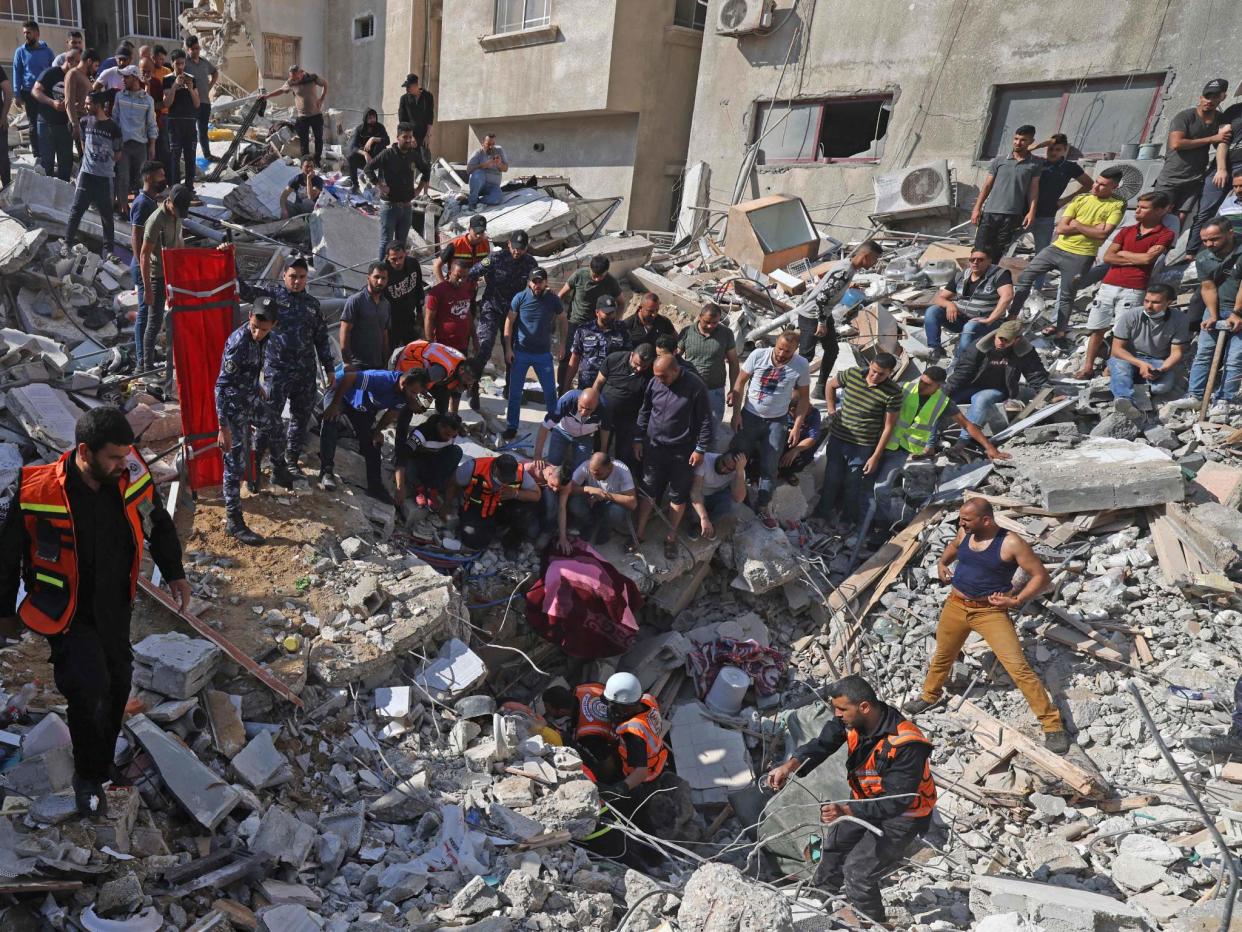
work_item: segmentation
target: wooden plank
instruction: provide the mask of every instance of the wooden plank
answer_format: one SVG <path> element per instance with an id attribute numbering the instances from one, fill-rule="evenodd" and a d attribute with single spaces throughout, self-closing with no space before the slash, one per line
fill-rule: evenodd
<path id="1" fill-rule="evenodd" d="M 978 498 L 987 501 L 996 508 L 1008 509 L 1022 515 L 1045 517 L 1057 517 L 1064 520 L 1064 516 L 1057 516 L 1046 510 L 1026 501 L 1005 496 L 1001 496 L 967 489 L 963 494 L 964 499 Z"/>
<path id="2" fill-rule="evenodd" d="M 1234 762 L 1226 763 L 1220 774 L 1221 779 L 1234 784 L 1242 784 L 1242 762 Z"/>
<path id="3" fill-rule="evenodd" d="M 1146 638 L 1141 634 L 1135 634 L 1134 638 L 1135 652 L 1141 665 L 1146 666 L 1154 663 L 1154 658 Z"/>
<path id="4" fill-rule="evenodd" d="M 1008 763 L 1017 753 L 1017 749 L 1011 743 L 994 748 L 986 748 L 963 770 L 961 782 L 968 784 L 975 784 L 991 773 Z"/>
<path id="5" fill-rule="evenodd" d="M 1046 621 L 1036 629 L 1036 633 L 1047 639 L 1071 648 L 1077 651 L 1100 659 L 1130 665 L 1125 657 L 1114 648 L 1101 646 L 1091 638 L 1069 626 Z"/>
<path id="6" fill-rule="evenodd" d="M 282 681 L 260 665 L 256 661 L 209 625 L 187 611 L 182 611 L 169 594 L 151 583 L 146 577 L 139 575 L 138 582 L 143 591 L 183 620 L 202 636 L 218 646 L 261 682 L 282 698 L 299 708 L 304 708 L 301 699 Z"/>
<path id="7" fill-rule="evenodd" d="M 1095 641 L 1104 651 L 1121 656 L 1104 634 L 1093 628 L 1086 620 L 1055 605 L 1048 603 L 1044 603 L 1044 607 L 1052 614 L 1069 626 Z"/>
<path id="8" fill-rule="evenodd" d="M 1038 742 L 1016 729 L 998 720 L 970 701 L 964 700 L 949 714 L 971 727 L 973 736 L 986 735 L 995 743 L 1002 745 L 1009 742 L 1023 755 L 1049 774 L 1060 780 L 1076 793 L 1087 798 L 1100 800 L 1111 798 L 1111 789 L 1100 773 L 1093 773 L 1054 753 Z"/>
<path id="9" fill-rule="evenodd" d="M 1188 569 L 1181 545 L 1176 533 L 1169 521 L 1162 515 L 1150 521 L 1150 528 L 1159 564 L 1166 583 L 1173 585 L 1178 578 L 1188 573 Z"/>
<path id="10" fill-rule="evenodd" d="M 74 880 L 33 880 L 29 881 L 16 881 L 4 883 L 0 883 L 0 894 L 11 894 L 15 895 L 66 892 L 77 890 L 83 887 L 83 882 Z"/>
<path id="11" fill-rule="evenodd" d="M 1160 799 L 1155 793 L 1100 801 L 1098 808 L 1103 812 L 1112 814 L 1130 811 L 1159 803 Z"/>

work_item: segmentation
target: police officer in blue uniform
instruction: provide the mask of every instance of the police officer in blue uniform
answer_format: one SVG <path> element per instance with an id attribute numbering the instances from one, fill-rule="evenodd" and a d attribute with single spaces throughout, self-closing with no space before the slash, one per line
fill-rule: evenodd
<path id="1" fill-rule="evenodd" d="M 224 465 L 223 491 L 227 520 L 226 533 L 247 545 L 260 545 L 264 539 L 245 525 L 241 509 L 240 484 L 249 466 L 251 450 L 262 446 L 271 450 L 274 480 L 289 490 L 293 485 L 293 477 L 285 461 L 285 442 L 278 412 L 272 405 L 264 375 L 270 351 L 274 344 L 273 332 L 280 314 L 276 300 L 267 296 L 260 296 L 254 301 L 248 321 L 230 335 L 225 345 L 215 391 L 215 399 Z"/>
<path id="2" fill-rule="evenodd" d="M 253 300 L 262 295 L 273 298 L 278 308 L 278 324 L 267 350 L 263 373 L 273 411 L 279 419 L 288 401 L 291 414 L 286 436 L 285 452 L 288 466 L 296 478 L 303 478 L 297 462 L 305 449 L 311 416 L 319 400 L 316 384 L 316 362 L 324 369 L 329 390 L 335 382 L 335 361 L 324 315 L 317 299 L 305 292 L 309 267 L 305 258 L 297 256 L 288 263 L 281 282 L 240 283 L 240 291 L 243 300 Z"/>
<path id="3" fill-rule="evenodd" d="M 473 281 L 483 277 L 485 285 L 480 312 L 476 319 L 476 333 L 478 344 L 478 358 L 485 362 L 490 360 L 497 336 L 501 332 L 514 297 L 525 288 L 531 274 L 537 267 L 537 259 L 528 252 L 529 236 L 525 231 L 517 231 L 512 234 L 507 245 L 493 250 L 489 256 L 472 267 L 469 274 Z"/>

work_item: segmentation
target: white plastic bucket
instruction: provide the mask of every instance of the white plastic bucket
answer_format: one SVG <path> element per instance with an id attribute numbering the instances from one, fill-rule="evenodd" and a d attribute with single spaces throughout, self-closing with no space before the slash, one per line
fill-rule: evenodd
<path id="1" fill-rule="evenodd" d="M 751 684 L 751 677 L 741 669 L 731 666 L 725 666 L 719 672 L 705 700 L 705 704 L 714 711 L 729 715 L 735 714 L 742 708 L 744 697 Z"/>

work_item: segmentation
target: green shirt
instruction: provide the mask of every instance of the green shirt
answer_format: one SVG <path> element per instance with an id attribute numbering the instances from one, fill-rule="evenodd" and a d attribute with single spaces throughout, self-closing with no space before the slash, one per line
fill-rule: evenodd
<path id="1" fill-rule="evenodd" d="M 572 296 L 568 323 L 578 325 L 585 324 L 595 320 L 596 303 L 601 296 L 608 295 L 616 298 L 621 295 L 621 289 L 617 281 L 611 274 L 607 273 L 598 281 L 592 280 L 589 268 L 584 267 L 573 273 L 566 283 L 570 286 Z"/>
<path id="2" fill-rule="evenodd" d="M 162 278 L 162 253 L 164 248 L 176 248 L 182 237 L 182 226 L 180 218 L 174 213 L 170 213 L 162 204 L 151 214 L 145 225 L 143 243 L 151 243 L 155 247 L 150 259 L 151 279 Z"/>
<path id="3" fill-rule="evenodd" d="M 899 412 L 902 404 L 902 390 L 892 379 L 888 379 L 876 386 L 869 385 L 866 380 L 868 366 L 861 366 L 844 371 L 837 377 L 843 390 L 843 397 L 832 426 L 832 436 L 849 443 L 870 448 L 875 446 L 883 432 L 885 418 L 888 412 Z"/>
<path id="4" fill-rule="evenodd" d="M 726 357 L 728 352 L 737 348 L 734 335 L 730 328 L 719 323 L 709 336 L 703 336 L 696 323 L 688 326 L 681 331 L 678 342 L 683 358 L 691 364 L 703 379 L 708 389 L 718 389 L 726 386 Z"/>

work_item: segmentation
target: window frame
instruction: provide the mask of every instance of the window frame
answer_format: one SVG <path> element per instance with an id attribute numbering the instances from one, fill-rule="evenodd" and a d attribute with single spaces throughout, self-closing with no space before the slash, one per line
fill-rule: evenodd
<path id="1" fill-rule="evenodd" d="M 56 28 L 79 29 L 83 27 L 81 0 L 71 0 L 72 6 L 73 21 L 67 21 L 56 14 L 46 13 L 44 9 L 44 0 L 25 0 L 29 5 L 29 11 L 25 13 L 19 13 L 0 11 L 0 22 L 10 22 L 21 23 L 33 18 L 42 26 Z M 55 0 L 45 0 L 52 3 L 58 5 Z M 16 1 L 11 0 L 10 7 Z"/>
<path id="2" fill-rule="evenodd" d="M 149 20 L 155 30 L 160 29 L 160 0 L 117 0 L 118 31 L 121 37 L 127 37 L 176 42 L 181 40 L 179 17 L 180 13 L 194 6 L 194 0 L 168 0 L 172 7 L 171 35 L 159 35 L 140 31 L 137 27 L 137 8 L 140 4 L 146 7 Z"/>
<path id="3" fill-rule="evenodd" d="M 819 107 L 814 136 L 816 143 L 814 156 L 798 158 L 764 158 L 763 165 L 774 165 L 817 164 L 822 165 L 845 164 L 879 164 L 884 156 L 818 157 L 818 141 L 822 135 L 826 105 L 838 103 L 875 102 L 882 104 L 886 102 L 890 105 L 889 126 L 892 126 L 892 111 L 895 106 L 896 94 L 892 92 L 875 92 L 856 94 L 819 96 L 802 99 L 760 99 L 755 101 L 751 145 L 758 143 L 761 148 L 762 124 L 761 117 L 766 107 L 770 113 L 772 108 L 782 106 L 800 106 L 813 105 Z"/>
<path id="4" fill-rule="evenodd" d="M 675 0 L 673 25 L 702 32 L 706 32 L 707 5 L 705 0 Z M 688 18 L 683 15 L 683 3 L 691 6 L 694 12 Z M 701 15 L 703 20 L 701 24 L 695 24 L 696 13 Z"/>
<path id="5" fill-rule="evenodd" d="M 354 43 L 363 43 L 373 41 L 376 37 L 377 31 L 375 14 L 371 11 L 365 11 L 354 16 L 351 25 L 351 38 Z M 370 33 L 362 37 L 358 35 L 358 24 L 366 20 L 370 20 Z"/>
<path id="6" fill-rule="evenodd" d="M 261 78 L 287 81 L 289 77 L 288 69 L 290 65 L 300 63 L 302 37 L 276 33 L 261 32 L 261 40 L 263 47 L 263 64 L 261 70 Z M 282 62 L 277 70 L 269 71 L 271 64 L 268 52 L 268 40 L 278 40 L 284 43 L 289 43 L 294 52 L 289 62 Z"/>
<path id="7" fill-rule="evenodd" d="M 987 121 L 976 151 L 976 162 L 988 162 L 997 155 L 1005 154 L 1008 150 L 1002 140 L 998 153 L 987 155 L 988 143 L 996 130 L 1002 96 L 1007 92 L 1062 88 L 1055 127 L 1045 131 L 1039 127 L 1039 134 L 1044 138 L 1063 132 L 1062 123 L 1076 86 L 1097 82 L 1124 80 L 1153 80 L 1152 99 L 1145 115 L 1143 125 L 1138 135 L 1139 140 L 1149 140 L 1157 118 L 1169 78 L 1168 71 L 1146 71 L 1130 73 L 1094 75 L 1079 79 L 1005 83 L 991 85 Z M 1116 153 L 1105 151 L 1084 151 L 1075 149 L 1075 158 L 1094 160 L 1117 157 Z"/>
<path id="8" fill-rule="evenodd" d="M 548 27 L 552 22 L 552 0 L 522 0 L 522 15 L 520 24 L 515 27 L 501 29 L 500 14 L 502 5 L 507 0 L 493 0 L 493 24 L 492 35 L 508 35 L 528 30 Z M 542 16 L 532 18 L 530 14 L 530 7 L 534 4 L 541 4 L 544 11 Z"/>

